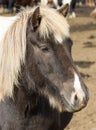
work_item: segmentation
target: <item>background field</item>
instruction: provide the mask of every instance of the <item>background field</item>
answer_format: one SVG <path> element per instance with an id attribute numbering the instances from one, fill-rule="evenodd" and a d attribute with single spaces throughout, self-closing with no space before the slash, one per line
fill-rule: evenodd
<path id="1" fill-rule="evenodd" d="M 89 103 L 88 104 L 86 108 L 81 111 L 74 114 L 72 119 L 68 126 L 67 126 L 65 130 L 96 130 L 96 19 L 95 19 L 91 17 L 90 18 L 90 14 L 92 10 L 92 8 L 86 7 L 78 7 L 80 8 L 76 8 L 76 12 L 77 16 L 75 19 L 68 19 L 70 25 L 71 37 L 74 43 L 72 50 L 72 55 L 75 62 L 78 68 L 82 75 L 85 82 L 89 89 L 90 97 Z"/>

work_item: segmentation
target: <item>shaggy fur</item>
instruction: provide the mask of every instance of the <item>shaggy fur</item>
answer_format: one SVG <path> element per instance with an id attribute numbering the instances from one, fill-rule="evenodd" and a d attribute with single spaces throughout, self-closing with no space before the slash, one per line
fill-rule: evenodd
<path id="1" fill-rule="evenodd" d="M 80 76 L 78 71 L 75 66 L 72 59 L 71 54 L 72 41 L 69 37 L 69 27 L 64 17 L 61 14 L 64 8 L 65 13 L 68 5 L 63 8 L 57 11 L 52 9 L 39 8 L 39 7 L 32 9 L 26 10 L 15 17 L 10 19 L 4 30 L 0 28 L 2 30 L 2 34 L 0 42 L 0 129 L 5 130 L 63 130 L 67 122 L 66 116 L 63 117 L 62 112 L 66 111 L 73 112 L 77 111 L 83 108 L 87 105 L 88 99 L 88 91 L 85 85 Z M 72 116 L 72 113 L 70 117 L 68 120 L 70 120 Z M 63 125 L 64 120 L 65 124 Z M 79 93 L 78 88 L 80 91 Z"/>
<path id="2" fill-rule="evenodd" d="M 18 83 L 18 78 L 21 66 L 24 62 L 25 61 L 26 43 L 26 33 L 27 23 L 29 16 L 33 13 L 34 9 L 30 10 L 30 9 L 20 13 L 11 25 L 6 30 L 4 37 L 1 39 L 0 40 L 0 100 L 4 98 L 5 95 L 8 96 L 12 97 L 13 90 L 13 86 L 14 84 L 17 85 Z M 54 34 L 55 40 L 59 42 L 60 43 L 67 37 L 69 36 L 69 27 L 67 23 L 65 18 L 60 15 L 59 13 L 52 9 L 39 8 L 42 16 L 42 21 L 40 27 L 40 36 L 44 38 L 49 37 L 49 35 L 52 31 L 52 34 Z M 2 27 L 1 25 L 0 29 Z"/>

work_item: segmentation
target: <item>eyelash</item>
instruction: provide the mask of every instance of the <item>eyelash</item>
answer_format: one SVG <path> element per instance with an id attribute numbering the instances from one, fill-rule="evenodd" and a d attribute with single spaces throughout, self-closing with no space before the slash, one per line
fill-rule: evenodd
<path id="1" fill-rule="evenodd" d="M 44 44 L 45 45 L 41 45 L 40 48 L 43 52 L 48 52 L 49 51 L 49 47 Z"/>

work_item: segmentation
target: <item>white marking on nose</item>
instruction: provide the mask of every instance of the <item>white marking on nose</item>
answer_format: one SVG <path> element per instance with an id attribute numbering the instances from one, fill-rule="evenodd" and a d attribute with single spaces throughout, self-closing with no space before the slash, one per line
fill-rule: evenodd
<path id="1" fill-rule="evenodd" d="M 85 94 L 82 88 L 79 77 L 78 76 L 75 72 L 74 75 L 74 83 L 75 93 L 73 94 L 76 94 L 78 98 L 82 101 L 85 96 Z"/>

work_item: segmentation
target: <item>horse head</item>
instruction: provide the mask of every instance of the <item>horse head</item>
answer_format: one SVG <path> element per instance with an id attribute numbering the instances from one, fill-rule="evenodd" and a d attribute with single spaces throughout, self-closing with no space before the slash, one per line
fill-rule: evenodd
<path id="1" fill-rule="evenodd" d="M 26 55 L 28 69 L 30 67 L 28 77 L 30 79 L 29 83 L 32 82 L 31 86 L 34 86 L 35 90 L 39 92 L 37 93 L 44 94 L 49 100 L 50 104 L 54 107 L 58 108 L 60 111 L 64 110 L 73 111 L 77 111 L 81 109 L 86 106 L 88 99 L 88 92 L 87 88 L 82 79 L 73 61 L 71 54 L 72 41 L 69 36 L 68 23 L 67 25 L 66 19 L 62 15 L 66 16 L 68 8 L 67 4 L 58 11 L 51 9 L 40 9 L 39 7 L 35 9 L 34 13 L 29 17 L 27 29 L 27 57 Z M 63 15 L 59 14 L 62 13 Z M 32 61 L 29 60 L 32 59 Z"/>
<path id="2" fill-rule="evenodd" d="M 63 111 L 75 112 L 83 108 L 87 105 L 88 99 L 88 90 L 81 77 L 73 61 L 71 54 L 72 41 L 69 35 L 69 26 L 64 16 L 66 16 L 68 9 L 68 5 L 65 6 L 58 10 L 41 7 L 36 8 L 27 10 L 21 13 L 20 17 L 12 24 L 10 28 L 7 32 L 6 35 L 2 41 L 3 44 L 1 44 L 0 51 L 3 47 L 3 50 L 0 54 L 0 66 L 1 68 L 0 73 L 2 77 L 0 75 L 0 91 L 0 98 L 6 96 L 12 96 L 13 90 L 15 84 L 17 86 L 21 84 L 21 86 L 25 87 L 31 92 L 36 93 L 44 96 L 48 99 L 50 104 L 53 108 L 57 108 L 60 112 Z"/>

